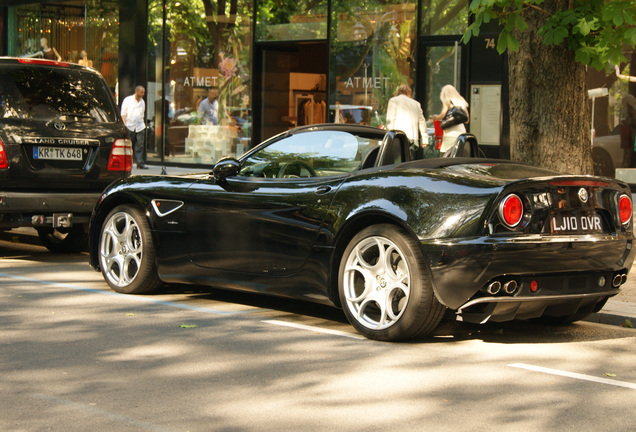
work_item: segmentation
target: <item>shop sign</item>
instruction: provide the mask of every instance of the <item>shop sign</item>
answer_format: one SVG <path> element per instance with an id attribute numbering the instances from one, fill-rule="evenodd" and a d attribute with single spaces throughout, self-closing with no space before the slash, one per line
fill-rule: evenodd
<path id="1" fill-rule="evenodd" d="M 388 77 L 371 77 L 367 78 L 361 77 L 351 77 L 344 81 L 343 81 L 345 89 L 383 89 L 387 87 L 388 82 L 390 78 Z"/>
<path id="2" fill-rule="evenodd" d="M 191 76 L 184 77 L 183 86 L 202 87 L 218 87 L 218 69 L 202 68 L 193 68 Z"/>

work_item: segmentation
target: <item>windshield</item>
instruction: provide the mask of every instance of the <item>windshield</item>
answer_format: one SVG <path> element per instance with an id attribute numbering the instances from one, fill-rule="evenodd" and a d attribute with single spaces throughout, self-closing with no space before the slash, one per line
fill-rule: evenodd
<path id="1" fill-rule="evenodd" d="M 25 67 L 10 67 L 0 71 L 0 114 L 1 118 L 26 119 L 35 119 L 47 121 L 55 119 L 83 121 L 110 122 L 116 121 L 116 111 L 111 99 L 108 94 L 109 89 L 97 74 L 63 68 Z"/>

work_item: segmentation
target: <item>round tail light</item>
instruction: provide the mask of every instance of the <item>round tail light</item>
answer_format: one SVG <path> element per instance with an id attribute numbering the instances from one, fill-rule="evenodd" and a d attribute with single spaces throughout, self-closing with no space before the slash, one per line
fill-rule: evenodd
<path id="1" fill-rule="evenodd" d="M 514 228 L 519 225 L 523 217 L 524 212 L 524 208 L 523 203 L 520 197 L 514 194 L 510 194 L 501 202 L 499 210 L 500 217 L 504 224 L 510 228 Z"/>
<path id="2" fill-rule="evenodd" d="M 624 194 L 620 196 L 618 204 L 619 215 L 622 225 L 628 224 L 631 219 L 632 215 L 632 205 L 631 198 Z"/>

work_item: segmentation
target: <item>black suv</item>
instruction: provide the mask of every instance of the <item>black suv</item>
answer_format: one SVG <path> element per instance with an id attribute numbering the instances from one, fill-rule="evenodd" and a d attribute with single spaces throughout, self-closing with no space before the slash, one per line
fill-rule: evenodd
<path id="1" fill-rule="evenodd" d="M 111 91 L 100 74 L 88 68 L 68 63 L 32 59 L 0 58 L 0 230 L 27 226 L 36 228 L 43 243 L 49 250 L 56 252 L 78 252 L 87 246 L 87 228 L 92 210 L 105 187 L 116 180 L 130 175 L 132 167 L 132 148 Z"/>

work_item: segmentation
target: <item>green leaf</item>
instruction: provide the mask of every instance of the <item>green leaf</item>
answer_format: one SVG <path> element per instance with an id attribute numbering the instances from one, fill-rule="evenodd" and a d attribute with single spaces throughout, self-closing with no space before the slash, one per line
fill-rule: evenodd
<path id="1" fill-rule="evenodd" d="M 193 328 L 198 328 L 198 326 L 193 324 L 194 325 L 182 324 L 181 323 L 180 328 L 184 328 L 188 329 Z"/>
<path id="2" fill-rule="evenodd" d="M 615 26 L 619 27 L 623 25 L 623 18 L 621 14 L 615 14 L 613 17 L 613 22 Z"/>
<path id="3" fill-rule="evenodd" d="M 522 32 L 526 30 L 528 26 L 528 25 L 521 15 L 522 14 L 517 14 L 516 17 L 516 21 L 515 25 L 518 30 Z"/>
<path id="4" fill-rule="evenodd" d="M 508 36 L 508 49 L 509 49 L 514 52 L 518 51 L 519 47 L 519 42 L 513 35 L 509 33 Z"/>
<path id="5" fill-rule="evenodd" d="M 497 44 L 497 53 L 502 54 L 506 51 L 507 47 L 508 40 L 507 39 L 507 32 L 502 31 L 499 36 Z"/>
<path id="6" fill-rule="evenodd" d="M 607 377 L 616 377 L 616 374 L 610 373 L 605 373 L 604 375 Z"/>

